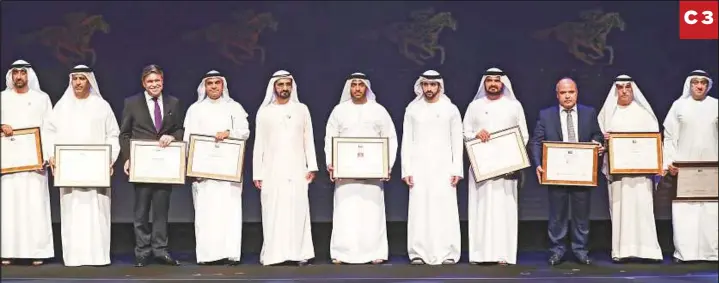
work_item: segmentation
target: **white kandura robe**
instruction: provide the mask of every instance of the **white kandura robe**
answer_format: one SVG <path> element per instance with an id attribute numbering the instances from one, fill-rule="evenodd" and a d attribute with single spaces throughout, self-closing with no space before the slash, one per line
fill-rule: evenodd
<path id="1" fill-rule="evenodd" d="M 477 183 L 470 165 L 468 176 L 468 222 L 469 262 L 505 262 L 509 264 L 516 264 L 516 260 L 518 241 L 518 205 L 517 180 L 498 177 Z M 524 111 L 519 101 L 502 96 L 496 100 L 491 100 L 485 97 L 476 100 L 469 104 L 463 123 L 465 139 L 473 139 L 483 129 L 491 133 L 519 125 L 525 147 L 529 138 Z"/>
<path id="2" fill-rule="evenodd" d="M 294 101 L 281 105 L 272 103 L 261 108 L 257 116 L 256 135 L 253 154 L 253 180 L 262 180 L 261 199 L 263 234 L 264 240 L 259 261 L 264 265 L 269 265 L 292 261 L 302 261 L 314 258 L 314 250 L 311 231 L 309 198 L 308 193 L 309 184 L 306 177 L 309 172 L 317 171 L 317 165 L 312 124 L 310 113 L 306 105 Z"/>
<path id="3" fill-rule="evenodd" d="M 359 180 L 341 179 L 336 181 L 334 196 L 333 226 L 330 245 L 330 252 L 331 258 L 346 263 L 365 263 L 377 260 L 388 260 L 388 245 L 383 182 L 379 180 Z M 391 169 L 395 161 L 398 146 L 395 128 L 390 116 L 384 107 L 373 100 L 369 100 L 366 104 L 356 104 L 351 101 L 344 102 L 336 106 L 331 113 L 326 127 L 325 148 L 326 164 L 332 164 L 332 137 L 389 137 L 389 164 Z"/>
<path id="4" fill-rule="evenodd" d="M 1 221 L 1 257 L 5 259 L 21 258 L 36 259 L 54 258 L 53 236 L 47 173 L 41 174 L 34 172 L 20 172 L 9 174 L 3 174 L 0 181 Z M 44 138 L 43 122 L 50 114 L 52 110 L 52 104 L 47 94 L 30 89 L 27 93 L 19 94 L 12 90 L 5 90 L 0 94 L 1 100 L 0 123 L 9 125 L 14 129 L 41 127 L 41 138 Z M 48 159 L 48 155 L 46 151 L 43 158 Z"/>
<path id="5" fill-rule="evenodd" d="M 241 260 L 242 246 L 242 227 L 243 223 L 242 204 L 243 183 L 204 179 L 200 182 L 192 181 L 192 194 L 195 214 L 196 259 L 198 263 L 206 263 L 226 259 L 237 261 Z M 185 120 L 185 135 L 184 140 L 189 142 L 191 134 L 215 136 L 219 132 L 230 130 L 230 138 L 246 140 L 250 134 L 246 111 L 241 105 L 233 100 L 213 100 L 206 98 L 200 102 L 195 103 L 188 109 Z"/>
<path id="6" fill-rule="evenodd" d="M 690 97 L 678 100 L 674 102 L 664 122 L 664 141 L 665 167 L 675 161 L 717 161 L 719 152 L 718 115 L 718 102 L 716 98 L 707 96 L 703 101 L 697 101 Z M 719 261 L 719 220 L 718 213 L 719 207 L 715 201 L 689 202 L 673 201 L 672 206 L 673 230 L 675 251 L 674 258 L 684 261 Z"/>
<path id="7" fill-rule="evenodd" d="M 612 175 L 609 187 L 609 195 L 610 213 L 612 224 L 612 249 L 611 254 L 612 258 L 638 258 L 659 260 L 663 258 L 657 235 L 654 214 L 653 189 L 653 176 L 639 175 Z M 628 107 L 617 106 L 605 131 L 610 132 L 659 132 L 658 124 L 650 113 L 645 110 L 637 103 L 631 103 Z M 606 159 L 604 165 L 609 166 Z"/>
<path id="8" fill-rule="evenodd" d="M 111 188 L 81 188 L 61 187 L 60 191 L 61 229 L 63 252 L 63 261 L 66 266 L 76 266 L 91 265 L 98 266 L 110 264 L 111 220 Z M 45 124 L 48 140 L 53 148 L 55 144 L 102 144 L 111 145 L 112 151 L 111 161 L 113 165 L 119 154 L 119 126 L 112 109 L 106 101 L 94 95 L 90 95 L 87 99 L 78 100 L 74 97 L 66 97 L 57 104 L 50 117 Z M 52 148 L 48 148 L 47 152 L 52 152 Z"/>
<path id="9" fill-rule="evenodd" d="M 461 116 L 457 107 L 448 100 L 441 99 L 434 103 L 429 103 L 422 99 L 414 102 L 407 108 L 404 116 L 402 146 L 401 150 L 402 178 L 413 176 L 414 185 L 409 191 L 408 216 L 408 255 L 410 259 L 420 258 L 428 265 L 442 264 L 445 260 L 459 261 L 461 250 L 461 236 L 456 187 L 451 186 L 451 176 L 463 177 L 463 146 Z"/>

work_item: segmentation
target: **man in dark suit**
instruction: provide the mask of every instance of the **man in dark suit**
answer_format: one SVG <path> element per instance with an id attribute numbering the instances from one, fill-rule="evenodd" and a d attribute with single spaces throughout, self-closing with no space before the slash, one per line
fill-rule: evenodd
<path id="1" fill-rule="evenodd" d="M 603 152 L 603 135 L 599 127 L 596 110 L 591 107 L 577 104 L 578 91 L 576 84 L 572 79 L 564 78 L 557 83 L 556 92 L 560 105 L 547 108 L 540 111 L 534 134 L 529 143 L 533 161 L 537 165 L 536 173 L 539 180 L 544 172 L 542 166 L 542 142 L 547 141 L 570 142 L 594 142 L 600 145 L 599 153 Z M 549 186 L 549 219 L 548 232 L 551 243 L 549 265 L 555 265 L 560 263 L 566 250 L 565 243 L 568 232 L 569 213 L 571 215 L 571 249 L 579 262 L 585 264 L 592 264 L 588 254 L 590 201 L 592 187 L 558 186 Z M 569 205 L 572 211 L 567 210 Z"/>
<path id="2" fill-rule="evenodd" d="M 162 94 L 164 73 L 158 65 L 149 65 L 142 70 L 142 84 L 146 91 L 125 99 L 120 132 L 121 157 L 124 161 L 124 172 L 129 175 L 130 139 L 159 140 L 160 146 L 164 147 L 175 141 L 182 140 L 184 131 L 183 126 L 184 121 L 183 112 L 178 99 L 172 96 Z M 167 227 L 170 197 L 172 186 L 167 184 L 134 183 L 135 194 L 134 221 L 136 267 L 146 266 L 152 254 L 158 262 L 169 265 L 180 265 L 179 261 L 172 258 L 167 249 L 168 242 Z M 149 216 L 151 205 L 153 213 L 153 225 L 150 231 Z"/>

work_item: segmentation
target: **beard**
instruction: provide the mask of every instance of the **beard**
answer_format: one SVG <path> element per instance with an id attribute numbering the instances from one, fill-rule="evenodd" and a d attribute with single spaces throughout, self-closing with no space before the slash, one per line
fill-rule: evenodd
<path id="1" fill-rule="evenodd" d="M 490 87 L 491 88 L 486 88 L 485 90 L 487 94 L 488 95 L 493 96 L 501 94 L 501 90 L 500 88 Z"/>
<path id="2" fill-rule="evenodd" d="M 14 85 L 15 88 L 24 88 L 26 86 L 27 82 L 23 80 L 16 80 L 13 85 Z"/>
<path id="3" fill-rule="evenodd" d="M 423 94 L 426 99 L 433 99 L 436 95 L 436 93 L 429 91 L 431 92 L 426 92 Z"/>
<path id="4" fill-rule="evenodd" d="M 276 93 L 277 98 L 278 97 L 284 99 L 286 99 L 290 97 L 290 92 L 288 91 L 282 91 L 278 93 Z"/>

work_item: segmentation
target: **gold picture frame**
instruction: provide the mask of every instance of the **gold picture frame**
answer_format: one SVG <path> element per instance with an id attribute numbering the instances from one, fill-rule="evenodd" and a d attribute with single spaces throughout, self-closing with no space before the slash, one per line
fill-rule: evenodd
<path id="1" fill-rule="evenodd" d="M 246 141 L 244 140 L 232 138 L 227 138 L 220 142 L 216 142 L 215 136 L 191 134 L 189 138 L 189 153 L 188 155 L 186 175 L 190 177 L 210 179 L 233 182 L 241 183 L 243 179 L 244 162 L 246 147 Z M 214 143 L 217 149 L 220 144 L 240 146 L 239 152 L 235 155 L 238 155 L 236 167 L 234 174 L 219 174 L 196 171 L 193 169 L 195 162 L 195 153 L 198 143 L 205 143 L 208 142 Z"/>
<path id="2" fill-rule="evenodd" d="M 479 182 L 490 179 L 530 167 L 531 166 L 523 136 L 518 126 L 508 128 L 490 133 L 490 137 L 489 141 L 483 143 L 481 140 L 475 138 L 471 140 L 465 141 L 465 146 L 472 169 L 472 173 L 475 179 L 475 182 Z M 515 143 L 511 144 L 512 150 L 516 149 L 522 160 L 514 164 L 493 170 L 487 173 L 483 174 L 480 171 L 479 161 L 477 155 L 474 150 L 475 146 L 479 146 L 490 143 L 493 140 L 507 137 L 510 136 L 514 139 Z M 495 158 L 489 157 L 486 159 L 493 159 Z M 488 160 L 488 162 L 493 162 L 493 160 Z"/>
<path id="3" fill-rule="evenodd" d="M 597 174 L 598 164 L 598 144 L 589 142 L 579 142 L 575 143 L 569 142 L 554 142 L 546 141 L 542 143 L 542 167 L 544 172 L 541 176 L 541 185 L 548 185 L 571 186 L 585 186 L 590 187 L 597 186 L 598 182 Z M 548 161 L 550 152 L 554 151 L 551 149 L 556 149 L 568 155 L 573 155 L 575 150 L 584 151 L 591 151 L 591 175 L 588 180 L 574 180 L 558 178 L 549 179 L 550 171 L 555 169 L 549 167 Z M 577 169 L 576 166 L 565 166 L 567 167 L 562 169 Z M 585 162 L 589 162 L 589 160 L 582 160 Z M 570 172 L 569 174 L 574 174 Z"/>
<path id="4" fill-rule="evenodd" d="M 331 175 L 332 178 L 341 179 L 387 179 L 390 177 L 389 150 L 389 138 L 385 137 L 332 137 L 332 164 L 334 168 Z M 375 173 L 375 174 L 363 172 L 354 172 L 352 169 L 352 163 L 346 167 L 345 164 L 340 157 L 339 151 L 341 144 L 350 144 L 357 145 L 358 150 L 368 145 L 380 144 L 381 148 L 381 153 L 374 153 L 382 155 L 382 168 L 381 173 Z M 368 146 L 365 148 L 373 148 Z M 359 156 L 359 152 L 356 154 Z M 361 154 L 364 155 L 363 151 Z"/>
<path id="5" fill-rule="evenodd" d="M 7 174 L 40 170 L 45 167 L 45 161 L 43 153 L 42 141 L 40 127 L 30 127 L 32 128 L 13 129 L 13 136 L 6 137 L 3 133 L 2 138 L 2 143 L 1 145 L 4 150 L 14 151 L 13 147 L 21 147 L 25 150 L 20 151 L 30 150 L 31 147 L 34 147 L 35 154 L 36 158 L 34 158 L 35 161 L 31 164 L 24 164 L 17 166 L 10 166 L 1 168 L 0 173 Z M 34 141 L 34 144 L 19 144 L 27 139 L 22 138 L 17 138 L 20 136 L 31 136 Z M 2 154 L 3 157 L 10 157 L 10 154 Z M 30 137 L 26 138 L 30 140 Z"/>
<path id="6" fill-rule="evenodd" d="M 608 159 L 609 164 L 608 165 L 610 174 L 625 174 L 629 175 L 642 174 L 661 174 L 663 171 L 663 158 L 662 137 L 660 132 L 637 132 L 631 133 L 625 132 L 621 133 L 617 132 L 618 133 L 608 133 L 609 137 L 607 141 Z M 638 139 L 652 139 L 651 144 L 656 147 L 655 152 L 656 155 L 651 162 L 656 162 L 653 168 L 617 168 L 620 166 L 615 166 L 616 160 L 618 159 L 614 149 L 617 149 L 616 141 L 620 139 L 632 139 L 632 143 L 636 144 Z M 630 154 L 625 153 L 619 155 L 631 158 L 635 157 Z"/>
<path id="7" fill-rule="evenodd" d="M 185 184 L 186 172 L 186 143 L 181 141 L 172 142 L 166 148 L 160 148 L 158 140 L 150 140 L 132 139 L 130 142 L 130 169 L 129 182 L 134 183 L 178 184 Z M 168 173 L 172 173 L 173 177 L 157 177 L 147 173 L 157 169 L 168 170 Z M 176 160 L 178 164 L 173 164 L 162 160 L 167 158 Z M 139 160 L 150 163 L 140 166 Z M 144 158 L 152 158 L 152 156 L 159 157 L 152 160 L 148 160 Z M 138 171 L 147 171 L 145 172 L 136 172 Z M 164 168 L 168 166 L 171 168 Z M 174 168 L 176 170 L 169 170 Z M 166 157 L 161 155 L 167 155 Z"/>

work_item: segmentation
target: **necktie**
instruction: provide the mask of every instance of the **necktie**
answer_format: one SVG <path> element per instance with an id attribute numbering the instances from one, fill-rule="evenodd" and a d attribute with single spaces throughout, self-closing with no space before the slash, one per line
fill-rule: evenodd
<path id="1" fill-rule="evenodd" d="M 575 131 L 574 123 L 572 113 L 574 109 L 566 109 L 564 110 L 567 114 L 566 123 L 568 124 L 566 125 L 568 137 L 568 142 L 577 142 Z"/>
<path id="2" fill-rule="evenodd" d="M 152 98 L 154 102 L 154 125 L 157 131 L 159 132 L 161 128 L 162 124 L 162 112 L 159 105 L 157 96 Z"/>

